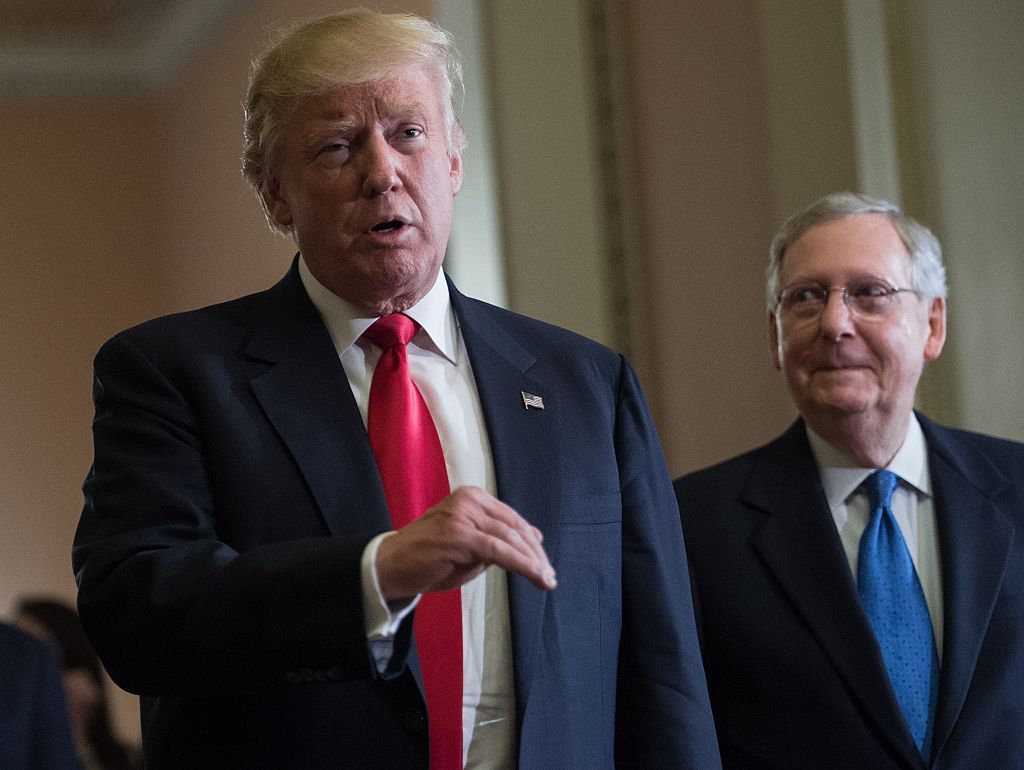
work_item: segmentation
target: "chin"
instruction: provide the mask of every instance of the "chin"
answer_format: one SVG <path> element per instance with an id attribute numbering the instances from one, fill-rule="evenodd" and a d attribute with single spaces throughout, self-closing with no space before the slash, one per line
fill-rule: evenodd
<path id="1" fill-rule="evenodd" d="M 422 280 L 431 275 L 434 269 L 438 266 L 431 260 L 419 255 L 396 249 L 377 255 L 367 267 L 368 271 L 379 282 L 384 281 L 399 284 Z"/>
<path id="2" fill-rule="evenodd" d="M 808 403 L 812 405 L 815 410 L 821 412 L 829 412 L 836 416 L 850 416 L 869 411 L 873 407 L 874 401 L 862 395 L 845 395 L 833 394 L 826 397 L 812 398 Z"/>

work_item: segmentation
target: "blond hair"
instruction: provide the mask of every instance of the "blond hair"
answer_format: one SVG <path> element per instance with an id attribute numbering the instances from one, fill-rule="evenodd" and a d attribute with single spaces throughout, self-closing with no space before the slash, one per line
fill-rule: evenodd
<path id="1" fill-rule="evenodd" d="M 437 83 L 444 119 L 449 154 L 456 156 L 462 153 L 464 138 L 456 118 L 456 105 L 462 94 L 461 66 L 453 38 L 436 24 L 411 14 L 382 14 L 368 9 L 358 8 L 328 15 L 297 26 L 254 61 L 245 103 L 245 120 L 242 173 L 259 195 L 272 227 L 284 232 L 288 229 L 275 222 L 266 206 L 265 191 L 275 172 L 275 165 L 286 119 L 299 100 L 340 87 L 387 80 L 410 68 L 420 68 L 427 71 Z"/>

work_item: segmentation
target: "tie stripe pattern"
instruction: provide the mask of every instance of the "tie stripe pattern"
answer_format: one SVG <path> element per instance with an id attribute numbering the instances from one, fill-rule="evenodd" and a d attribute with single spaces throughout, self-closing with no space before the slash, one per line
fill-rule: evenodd
<path id="1" fill-rule="evenodd" d="M 368 432 L 394 527 L 398 529 L 410 523 L 449 494 L 450 488 L 442 449 L 435 426 L 421 394 L 410 376 L 406 348 L 419 326 L 404 314 L 382 316 L 363 335 L 383 350 L 371 380 L 368 413 Z M 446 591 L 424 594 L 415 610 L 414 632 L 427 703 L 431 770 L 459 770 L 462 766 L 462 721 L 463 675 L 461 594 L 458 588 Z"/>

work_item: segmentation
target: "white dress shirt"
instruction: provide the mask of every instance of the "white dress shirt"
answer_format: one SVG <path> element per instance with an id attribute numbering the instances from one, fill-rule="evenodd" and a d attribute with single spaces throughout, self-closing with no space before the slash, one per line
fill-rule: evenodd
<path id="1" fill-rule="evenodd" d="M 943 602 L 939 545 L 924 435 L 915 415 L 911 415 L 906 436 L 899 450 L 886 468 L 899 476 L 900 481 L 892 497 L 891 509 L 905 541 L 921 584 L 931 619 L 937 649 L 941 661 L 943 645 Z M 860 540 L 870 516 L 868 498 L 861 485 L 868 476 L 877 469 L 860 467 L 808 427 L 807 432 L 813 454 L 818 465 L 829 506 L 855 580 L 858 573 L 857 569 Z"/>
<path id="2" fill-rule="evenodd" d="M 473 484 L 495 495 L 496 487 L 493 463 L 477 389 L 443 275 L 440 271 L 433 287 L 416 305 L 404 312 L 421 326 L 406 348 L 410 374 L 421 393 L 435 423 L 445 459 L 450 489 Z M 511 642 L 505 572 L 492 566 L 462 588 L 463 656 L 463 760 L 467 770 L 512 768 L 515 754 L 514 707 Z M 300 257 L 299 270 L 302 283 L 328 329 L 343 366 L 365 426 L 372 374 L 382 351 L 360 336 L 374 321 L 318 283 Z M 376 548 L 385 534 L 372 540 L 363 555 L 363 586 L 368 640 L 381 672 L 388 661 L 393 635 L 418 601 L 389 607 L 380 594 L 375 567 Z"/>

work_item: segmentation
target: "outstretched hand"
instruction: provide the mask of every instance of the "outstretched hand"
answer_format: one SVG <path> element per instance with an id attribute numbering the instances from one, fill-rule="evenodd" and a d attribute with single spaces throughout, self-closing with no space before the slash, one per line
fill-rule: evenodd
<path id="1" fill-rule="evenodd" d="M 388 601 L 411 597 L 421 593 L 445 590 L 463 585 L 493 564 L 524 577 L 540 589 L 549 590 L 556 586 L 555 573 L 543 547 L 541 533 L 509 506 L 477 487 L 460 487 L 420 517 L 380 542 L 376 566 L 382 595 Z"/>

